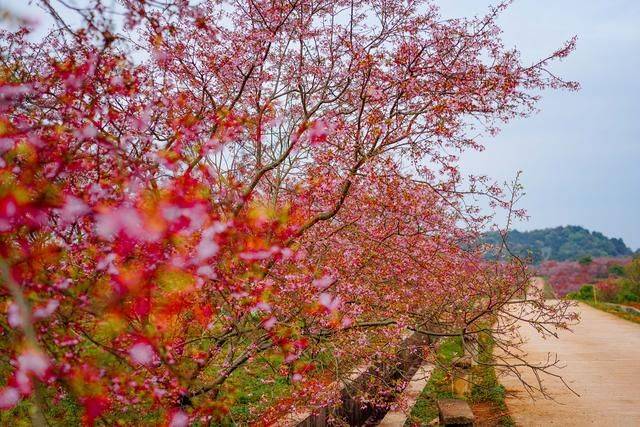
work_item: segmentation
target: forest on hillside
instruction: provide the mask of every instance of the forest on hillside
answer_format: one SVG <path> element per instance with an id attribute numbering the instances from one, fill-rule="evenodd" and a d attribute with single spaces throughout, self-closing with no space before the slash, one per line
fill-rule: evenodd
<path id="1" fill-rule="evenodd" d="M 509 231 L 506 241 L 510 252 L 521 258 L 526 258 L 535 264 L 548 260 L 564 261 L 573 260 L 579 260 L 585 257 L 620 257 L 633 255 L 633 251 L 619 238 L 610 238 L 597 231 L 590 231 L 580 226 L 570 225 L 522 232 L 517 230 Z M 496 231 L 484 235 L 484 242 L 494 246 L 499 246 L 502 242 L 501 236 Z"/>

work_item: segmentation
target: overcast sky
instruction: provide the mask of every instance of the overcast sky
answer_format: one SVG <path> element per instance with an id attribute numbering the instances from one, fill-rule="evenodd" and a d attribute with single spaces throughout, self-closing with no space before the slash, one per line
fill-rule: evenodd
<path id="1" fill-rule="evenodd" d="M 600 231 L 611 237 L 621 237 L 633 250 L 640 246 L 640 0 L 517 0 L 498 20 L 504 31 L 505 46 L 517 46 L 522 53 L 523 59 L 532 61 L 552 52 L 573 35 L 578 35 L 577 51 L 552 69 L 562 76 L 579 82 L 583 88 L 578 92 L 548 92 L 539 105 L 542 111 L 535 116 L 510 123 L 498 137 L 483 140 L 488 148 L 483 152 L 463 156 L 464 170 L 491 175 L 502 180 L 510 179 L 522 169 L 526 195 L 522 203 L 531 217 L 528 222 L 516 225 L 520 230 L 574 224 Z M 466 16 L 483 13 L 492 2 L 487 0 L 444 0 L 439 2 L 444 17 Z"/>
<path id="2" fill-rule="evenodd" d="M 522 181 L 527 194 L 521 204 L 531 216 L 529 222 L 516 224 L 520 230 L 573 224 L 600 231 L 611 237 L 621 237 L 633 250 L 640 247 L 640 82 L 640 0 L 517 0 L 499 19 L 506 47 L 518 47 L 524 60 L 532 62 L 551 53 L 574 35 L 578 35 L 578 47 L 573 55 L 553 67 L 554 71 L 565 78 L 578 81 L 582 86 L 581 92 L 547 92 L 539 106 L 542 111 L 535 116 L 510 123 L 498 137 L 482 139 L 487 148 L 484 152 L 463 155 L 463 170 L 470 173 L 490 175 L 502 181 L 512 179 L 519 170 L 523 171 Z M 486 12 L 489 5 L 496 2 L 488 0 L 439 0 L 444 17 L 469 16 Z M 1 5 L 23 13 L 29 0 L 0 0 Z"/>

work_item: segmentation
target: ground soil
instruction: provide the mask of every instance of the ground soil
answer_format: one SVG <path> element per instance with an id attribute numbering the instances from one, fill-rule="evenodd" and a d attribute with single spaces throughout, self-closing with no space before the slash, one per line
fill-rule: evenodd
<path id="1" fill-rule="evenodd" d="M 627 302 L 623 304 L 626 305 L 631 306 L 635 308 L 640 309 L 640 303 L 636 302 Z"/>
<path id="2" fill-rule="evenodd" d="M 504 414 L 504 411 L 500 409 L 497 404 L 490 402 L 483 402 L 479 403 L 470 404 L 475 417 L 475 427 L 493 427 L 498 426 Z"/>

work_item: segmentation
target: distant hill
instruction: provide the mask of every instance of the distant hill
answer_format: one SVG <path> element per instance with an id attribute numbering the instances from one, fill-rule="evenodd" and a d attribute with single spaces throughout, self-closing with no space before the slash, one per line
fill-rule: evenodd
<path id="1" fill-rule="evenodd" d="M 609 238 L 599 232 L 591 231 L 579 226 L 562 226 L 558 227 L 522 232 L 513 229 L 509 234 L 507 240 L 510 250 L 519 257 L 530 257 L 535 264 L 547 260 L 555 260 L 559 261 L 576 260 L 589 256 L 593 258 L 600 257 L 616 257 L 633 255 L 633 251 L 619 238 Z M 484 235 L 483 242 L 498 245 L 502 242 L 498 233 L 492 232 Z"/>

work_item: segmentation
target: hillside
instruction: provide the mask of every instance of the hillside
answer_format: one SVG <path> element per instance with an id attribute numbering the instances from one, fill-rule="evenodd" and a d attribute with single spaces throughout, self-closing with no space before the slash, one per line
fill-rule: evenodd
<path id="1" fill-rule="evenodd" d="M 535 264 L 546 260 L 564 261 L 569 260 L 578 260 L 587 256 L 594 257 L 609 257 L 630 256 L 634 252 L 619 238 L 609 238 L 599 232 L 591 231 L 579 226 L 562 226 L 558 227 L 522 232 L 515 229 L 510 232 L 507 239 L 508 245 L 512 252 L 520 257 L 530 257 Z M 500 244 L 501 240 L 498 233 L 486 233 L 483 241 L 490 244 Z"/>

